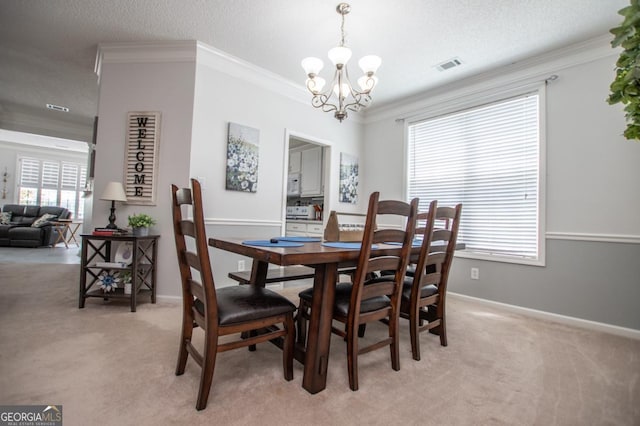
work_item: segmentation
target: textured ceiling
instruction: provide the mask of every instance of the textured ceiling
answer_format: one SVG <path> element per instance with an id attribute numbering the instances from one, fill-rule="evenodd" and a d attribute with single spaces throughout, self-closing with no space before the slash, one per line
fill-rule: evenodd
<path id="1" fill-rule="evenodd" d="M 306 56 L 317 56 L 328 62 L 325 52 L 339 42 L 340 16 L 335 12 L 336 0 L 1 0 L 0 8 L 0 112 L 17 111 L 61 117 L 63 113 L 44 110 L 44 103 L 68 106 L 72 110 L 63 119 L 80 123 L 90 122 L 96 113 L 98 92 L 93 71 L 98 43 L 161 40 L 198 40 L 273 72 L 302 86 L 305 78 L 299 61 Z M 407 96 L 580 41 L 602 35 L 622 21 L 617 11 L 628 4 L 627 0 L 351 0 L 352 11 L 346 18 L 346 44 L 353 50 L 355 61 L 368 53 L 382 56 L 383 62 L 378 74 L 380 81 L 373 94 L 373 109 Z M 439 72 L 434 66 L 453 57 L 459 57 L 464 65 L 446 72 Z M 351 76 L 360 73 L 353 62 Z M 321 74 L 328 79 L 326 68 Z"/>

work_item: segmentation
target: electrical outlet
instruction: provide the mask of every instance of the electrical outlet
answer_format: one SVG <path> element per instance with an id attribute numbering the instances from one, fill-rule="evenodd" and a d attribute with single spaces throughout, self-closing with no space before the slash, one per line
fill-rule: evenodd
<path id="1" fill-rule="evenodd" d="M 471 267 L 471 279 L 474 280 L 478 280 L 479 278 L 479 268 L 477 268 L 473 267 L 472 269 Z"/>
<path id="2" fill-rule="evenodd" d="M 240 272 L 245 271 L 245 260 L 240 260 L 238 261 L 237 270 Z"/>

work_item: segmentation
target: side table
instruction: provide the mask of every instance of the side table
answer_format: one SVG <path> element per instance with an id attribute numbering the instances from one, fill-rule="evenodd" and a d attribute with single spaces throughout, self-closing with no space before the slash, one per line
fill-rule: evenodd
<path id="1" fill-rule="evenodd" d="M 107 299 L 126 299 L 130 301 L 131 312 L 135 313 L 139 294 L 149 294 L 151 303 L 156 303 L 156 268 L 158 241 L 159 235 L 135 236 L 131 234 L 112 236 L 81 234 L 82 249 L 79 291 L 79 308 L 84 308 L 86 298 L 93 297 Z M 123 282 L 122 284 L 108 292 L 100 288 L 100 277 L 106 274 L 124 273 L 129 271 L 131 278 L 131 289 L 130 294 L 125 293 Z M 111 255 L 116 245 L 131 243 L 131 253 L 129 257 L 129 262 L 118 263 Z"/>
<path id="2" fill-rule="evenodd" d="M 57 232 L 58 236 L 53 245 L 54 248 L 60 242 L 64 243 L 65 246 L 68 250 L 70 242 L 74 242 L 79 248 L 80 244 L 76 238 L 77 231 L 78 232 L 80 227 L 83 223 L 82 221 L 68 220 L 69 221 L 60 220 L 53 223 L 54 230 Z"/>

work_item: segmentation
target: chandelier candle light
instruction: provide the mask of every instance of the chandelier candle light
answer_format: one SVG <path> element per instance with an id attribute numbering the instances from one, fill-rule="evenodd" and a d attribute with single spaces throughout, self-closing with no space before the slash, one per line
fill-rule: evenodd
<path id="1" fill-rule="evenodd" d="M 335 111 L 334 115 L 340 122 L 347 117 L 347 110 L 358 111 L 371 103 L 370 93 L 378 82 L 378 78 L 374 75 L 381 64 L 381 58 L 374 55 L 363 56 L 358 63 L 365 74 L 357 80 L 362 91 L 356 90 L 350 82 L 347 67 L 347 63 L 352 55 L 351 50 L 345 46 L 345 34 L 344 29 L 345 15 L 350 12 L 350 5 L 341 2 L 336 8 L 337 13 L 341 15 L 342 20 L 340 45 L 329 50 L 328 56 L 335 66 L 334 77 L 327 89 L 323 92 L 326 81 L 318 75 L 324 65 L 321 59 L 313 57 L 304 58 L 301 64 L 307 75 L 306 86 L 313 96 L 312 105 L 316 108 L 320 108 L 325 112 Z"/>

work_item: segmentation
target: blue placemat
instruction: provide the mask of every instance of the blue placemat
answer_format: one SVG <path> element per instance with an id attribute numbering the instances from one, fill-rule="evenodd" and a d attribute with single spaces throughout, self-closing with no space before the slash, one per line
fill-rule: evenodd
<path id="1" fill-rule="evenodd" d="M 286 241 L 282 241 L 272 242 L 269 240 L 246 240 L 241 244 L 254 246 L 273 247 L 301 247 L 304 245 L 301 243 Z"/>
<path id="2" fill-rule="evenodd" d="M 323 242 L 322 245 L 328 247 L 336 248 L 353 249 L 361 249 L 361 243 L 357 242 Z M 372 245 L 373 250 L 374 249 L 378 249 L 377 245 Z"/>
<path id="3" fill-rule="evenodd" d="M 412 246 L 415 247 L 420 247 L 422 244 L 423 239 L 414 239 L 413 243 L 412 241 Z M 403 244 L 400 242 L 385 242 L 384 244 L 392 245 L 396 245 L 400 246 Z"/>
<path id="4" fill-rule="evenodd" d="M 279 241 L 298 242 L 302 243 L 309 242 L 320 242 L 322 239 L 319 237 L 315 237 L 293 236 L 283 236 L 281 237 L 274 237 Z"/>

